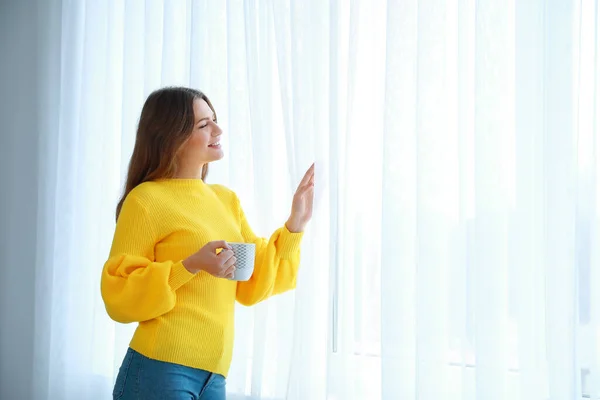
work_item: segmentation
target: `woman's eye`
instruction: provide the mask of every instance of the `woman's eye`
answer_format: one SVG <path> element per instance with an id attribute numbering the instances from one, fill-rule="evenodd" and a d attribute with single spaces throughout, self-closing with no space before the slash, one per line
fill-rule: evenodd
<path id="1" fill-rule="evenodd" d="M 202 125 L 198 128 L 202 129 L 208 126 L 206 125 L 208 124 L 203 124 L 205 125 Z"/>

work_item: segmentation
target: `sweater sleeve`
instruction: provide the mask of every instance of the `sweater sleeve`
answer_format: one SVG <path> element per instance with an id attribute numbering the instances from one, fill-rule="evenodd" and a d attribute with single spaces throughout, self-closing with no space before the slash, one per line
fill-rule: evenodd
<path id="1" fill-rule="evenodd" d="M 157 239 L 150 216 L 146 208 L 132 192 L 127 197 L 122 207 L 117 223 L 109 258 L 103 268 L 101 280 L 101 293 L 109 316 L 117 322 L 126 323 L 150 320 L 168 312 L 173 309 L 176 299 L 176 290 L 195 276 L 186 270 L 181 261 L 154 262 L 154 249 Z"/>
<path id="2" fill-rule="evenodd" d="M 236 197 L 238 207 L 242 234 L 246 243 L 255 243 L 256 247 L 255 268 L 250 280 L 243 282 L 238 282 L 236 295 L 237 301 L 246 306 L 254 305 L 272 296 L 295 288 L 300 259 L 300 245 L 304 233 L 291 233 L 285 226 L 277 230 L 268 240 L 255 236 Z"/>

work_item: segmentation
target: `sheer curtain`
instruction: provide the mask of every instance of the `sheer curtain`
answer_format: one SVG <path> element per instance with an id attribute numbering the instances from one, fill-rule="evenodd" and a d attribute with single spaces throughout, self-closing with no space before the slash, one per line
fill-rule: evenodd
<path id="1" fill-rule="evenodd" d="M 99 291 L 100 271 L 108 253 L 114 224 L 114 211 L 133 144 L 136 122 L 145 97 L 153 90 L 168 85 L 186 85 L 204 90 L 214 103 L 224 132 L 225 159 L 211 167 L 209 181 L 228 185 L 238 193 L 255 231 L 267 236 L 285 220 L 296 183 L 314 159 L 317 167 L 316 211 L 303 247 L 303 260 L 297 289 L 252 308 L 237 308 L 234 359 L 228 380 L 229 399 L 316 399 L 558 399 L 600 398 L 600 259 L 598 254 L 600 194 L 597 129 L 598 105 L 598 3 L 593 0 L 390 0 L 104 1 L 51 0 L 37 3 L 39 67 L 37 181 L 38 189 L 33 356 L 33 399 L 107 399 L 134 326 L 115 325 L 106 315 Z M 10 307 L 2 307 L 3 319 L 13 317 Z"/>

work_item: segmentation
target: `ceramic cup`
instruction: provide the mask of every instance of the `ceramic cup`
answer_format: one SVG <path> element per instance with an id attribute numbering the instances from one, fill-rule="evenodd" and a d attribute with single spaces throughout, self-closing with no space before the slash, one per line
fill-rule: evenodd
<path id="1" fill-rule="evenodd" d="M 247 281 L 251 278 L 254 268 L 256 247 L 254 243 L 237 243 L 227 242 L 232 248 L 233 253 L 236 258 L 234 277 L 229 279 L 236 281 Z"/>

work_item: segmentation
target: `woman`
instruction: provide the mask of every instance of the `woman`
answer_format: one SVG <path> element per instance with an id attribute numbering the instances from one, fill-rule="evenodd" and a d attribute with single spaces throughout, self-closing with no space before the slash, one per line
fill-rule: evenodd
<path id="1" fill-rule="evenodd" d="M 235 300 L 245 305 L 253 305 L 271 296 L 294 288 L 299 264 L 302 233 L 312 214 L 314 179 L 314 166 L 308 170 L 295 193 L 289 219 L 269 240 L 259 238 L 251 231 L 235 193 L 222 186 L 204 184 L 209 164 L 224 157 L 219 138 L 223 132 L 218 126 L 214 108 L 204 93 L 186 88 L 165 88 L 152 93 L 145 102 L 141 115 L 123 197 L 117 207 L 117 223 L 110 255 L 103 269 L 100 289 L 110 318 L 122 323 L 139 322 L 118 375 L 113 392 L 113 399 L 186 399 L 225 400 L 225 380 L 232 357 Z M 232 281 L 237 261 L 226 241 L 256 243 L 255 271 L 248 282 Z"/>

